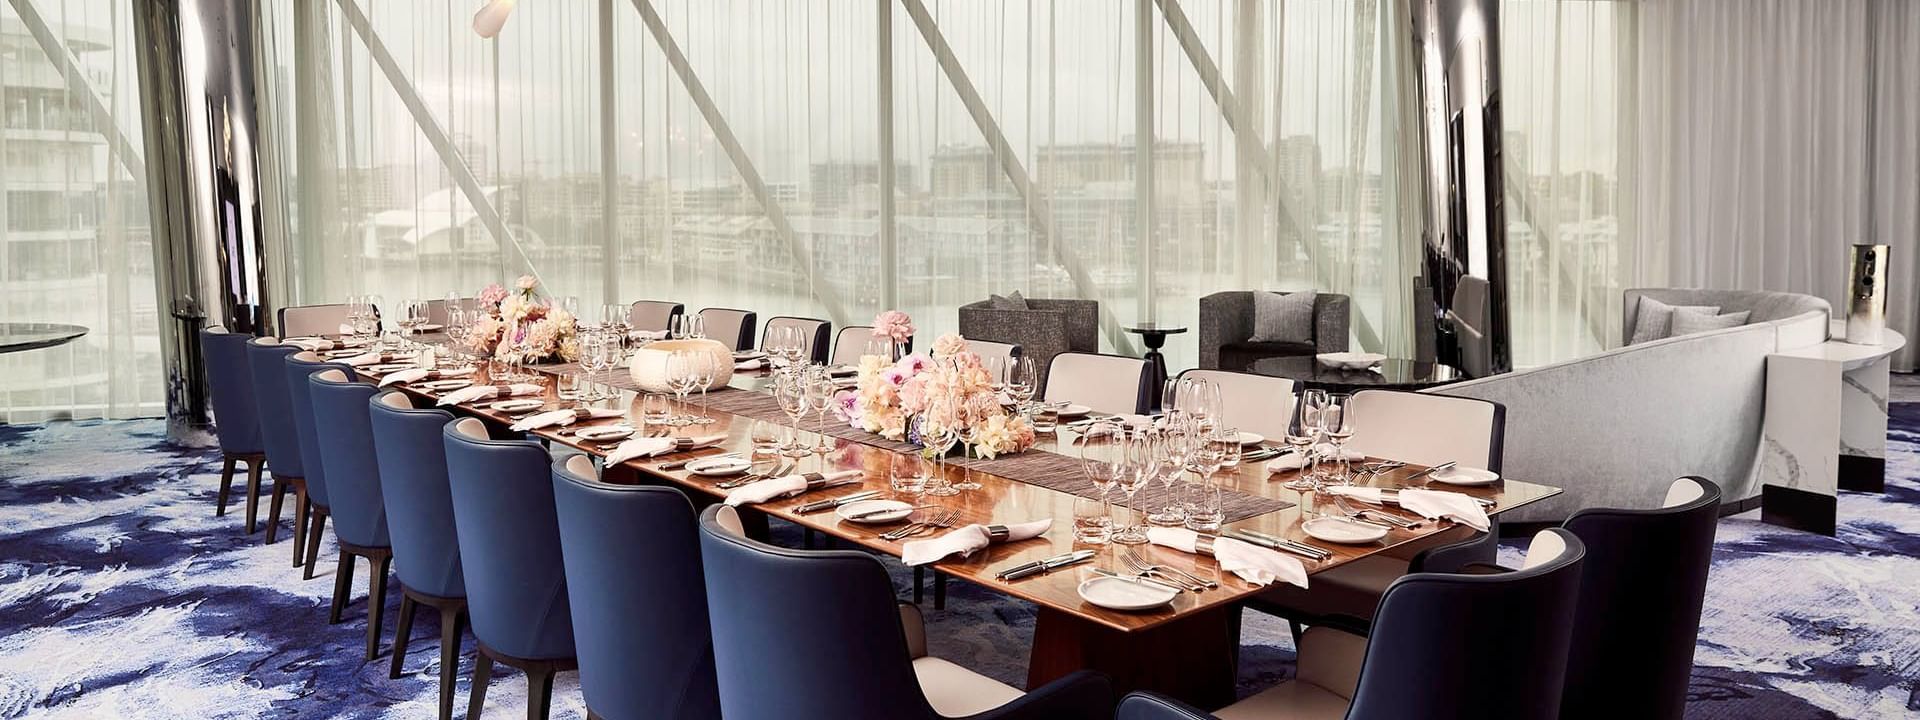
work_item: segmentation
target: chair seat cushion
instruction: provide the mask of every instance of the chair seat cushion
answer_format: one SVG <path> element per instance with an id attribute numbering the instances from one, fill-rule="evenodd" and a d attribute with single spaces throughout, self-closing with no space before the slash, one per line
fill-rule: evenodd
<path id="1" fill-rule="evenodd" d="M 1244 371 L 1253 363 L 1259 360 L 1272 357 L 1312 356 L 1318 352 L 1316 346 L 1310 342 L 1243 342 L 1223 344 L 1220 348 L 1220 369 L 1238 371 Z"/>
<path id="2" fill-rule="evenodd" d="M 1002 706 L 1023 696 L 1021 691 L 948 661 L 928 656 L 913 660 L 913 669 L 929 705 L 940 715 L 946 717 L 961 717 L 973 715 Z"/>
<path id="3" fill-rule="evenodd" d="M 1346 716 L 1350 702 L 1333 692 L 1309 683 L 1290 680 L 1215 712 L 1214 716 L 1220 720 L 1339 720 Z"/>

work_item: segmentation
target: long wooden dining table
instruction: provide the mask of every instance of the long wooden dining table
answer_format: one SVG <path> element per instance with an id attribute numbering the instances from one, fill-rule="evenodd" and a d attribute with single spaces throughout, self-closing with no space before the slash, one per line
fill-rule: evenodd
<path id="1" fill-rule="evenodd" d="M 1117 554 L 1123 546 L 1076 544 L 1072 527 L 1074 494 L 952 464 L 946 468 L 949 482 L 966 479 L 981 486 L 949 497 L 915 496 L 905 501 L 959 511 L 952 528 L 973 524 L 1011 524 L 1046 518 L 1056 519 L 1048 533 L 1030 540 L 992 545 L 967 557 L 949 557 L 930 566 L 939 573 L 1033 603 L 1037 612 L 1027 680 L 1030 689 L 1079 669 L 1096 669 L 1111 676 L 1118 691 L 1154 690 L 1209 709 L 1232 702 L 1237 667 L 1240 604 L 1266 589 L 1221 571 L 1213 558 L 1153 545 L 1130 546 L 1151 561 L 1219 582 L 1216 589 L 1179 593 L 1169 605 L 1140 613 L 1104 609 L 1082 601 L 1077 587 L 1098 568 L 1131 575 Z M 645 426 L 637 394 L 625 391 L 598 407 L 625 408 L 625 415 L 532 431 L 528 435 L 604 459 L 612 444 L 584 441 L 573 434 L 582 427 L 623 422 L 656 434 L 687 437 L 725 434 L 718 446 L 628 461 L 603 468 L 603 481 L 615 483 L 662 483 L 680 487 L 698 504 L 714 503 L 729 492 L 715 486 L 725 480 L 661 466 L 699 456 L 735 453 L 751 458 L 753 418 L 717 410 L 693 397 L 673 410 L 712 418 L 710 425 Z M 1288 507 L 1226 524 L 1221 530 L 1248 529 L 1317 546 L 1332 553 L 1324 562 L 1301 558 L 1310 576 L 1377 553 L 1407 558 L 1422 548 L 1471 537 L 1473 529 L 1447 521 L 1428 521 L 1413 529 L 1392 529 L 1384 540 L 1366 545 L 1333 544 L 1312 539 L 1302 530 L 1304 497 L 1282 485 L 1296 473 L 1269 473 L 1262 462 L 1248 462 L 1218 479 L 1224 489 L 1279 499 Z M 865 490 L 894 498 L 889 479 L 902 454 L 883 443 L 827 436 L 833 450 L 821 457 L 803 459 L 798 471 L 859 469 L 861 482 L 749 507 L 758 512 L 888 556 L 900 557 L 904 542 L 881 537 L 891 526 L 843 522 L 834 512 L 798 513 L 801 504 Z M 1505 512 L 1559 493 L 1556 488 L 1505 478 L 1492 486 L 1447 488 L 1493 501 L 1488 514 Z M 1010 582 L 995 576 L 1001 570 L 1079 549 L 1097 550 L 1094 560 Z M 506 414 L 487 407 L 501 397 L 447 408 L 503 430 L 528 413 Z M 712 393 L 766 392 L 767 372 L 736 373 L 729 387 Z M 579 406 L 558 394 L 559 375 L 543 371 L 545 410 Z M 1426 468 L 1411 465 L 1366 479 L 1365 484 L 1391 488 Z M 1062 439 L 1044 433 L 1032 453 L 1060 453 Z M 493 383 L 496 366 L 482 361 L 471 378 L 477 384 Z M 407 383 L 396 387 L 417 398 L 436 400 L 440 394 Z M 377 380 L 384 374 L 361 369 L 362 378 Z M 1389 507 L 1386 512 L 1416 519 Z"/>

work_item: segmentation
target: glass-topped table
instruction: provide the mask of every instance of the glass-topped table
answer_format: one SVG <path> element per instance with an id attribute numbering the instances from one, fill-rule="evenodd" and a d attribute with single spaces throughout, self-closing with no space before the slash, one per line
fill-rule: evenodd
<path id="1" fill-rule="evenodd" d="M 1338 392 L 1348 392 L 1373 388 L 1410 390 L 1442 385 L 1465 379 L 1465 375 L 1455 368 L 1443 363 L 1395 358 L 1386 359 L 1373 369 L 1351 370 L 1326 367 L 1311 356 L 1265 358 L 1257 361 L 1247 368 L 1249 372 L 1271 376 L 1289 378 L 1307 387 Z"/>
<path id="2" fill-rule="evenodd" d="M 26 351 L 53 347 L 65 344 L 84 336 L 89 330 L 85 327 L 76 325 L 47 323 L 0 323 L 0 354 Z"/>

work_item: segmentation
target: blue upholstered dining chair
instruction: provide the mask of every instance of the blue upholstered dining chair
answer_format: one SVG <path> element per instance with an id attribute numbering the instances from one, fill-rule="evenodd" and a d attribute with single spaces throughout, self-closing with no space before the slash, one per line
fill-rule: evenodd
<path id="1" fill-rule="evenodd" d="M 1173 700 L 1145 693 L 1130 695 L 1119 704 L 1118 720 L 1321 720 L 1401 720 L 1407 718 L 1497 718 L 1505 720 L 1552 720 L 1560 711 L 1585 547 L 1573 533 L 1555 527 L 1535 535 L 1522 570 L 1492 575 L 1420 573 L 1395 580 L 1380 601 L 1371 636 L 1361 637 L 1328 627 L 1313 627 L 1300 638 L 1296 677 L 1209 715 Z"/>
<path id="2" fill-rule="evenodd" d="M 296 509 L 296 526 L 305 538 L 295 545 L 297 554 L 301 552 L 304 542 L 304 555 L 295 557 L 295 566 L 303 566 L 303 580 L 313 577 L 326 521 L 331 515 L 331 496 L 325 473 L 326 455 L 321 451 L 311 401 L 309 376 L 324 369 L 339 369 L 350 381 L 355 375 L 350 365 L 325 361 L 316 352 L 300 351 L 284 358 L 283 370 L 287 376 L 286 388 L 290 403 L 290 412 L 305 472 L 305 503 Z M 339 623 L 338 606 L 330 614 L 330 623 Z"/>
<path id="3" fill-rule="evenodd" d="M 307 492 L 301 446 L 295 429 L 291 398 L 287 388 L 285 358 L 301 350 L 297 347 L 281 344 L 276 337 L 261 337 L 247 341 L 248 370 L 253 383 L 253 391 L 268 462 L 268 470 L 275 483 L 269 507 L 265 538 L 267 544 L 275 543 L 283 499 L 291 489 L 295 504 L 294 543 L 294 563 L 297 567 L 304 559 L 304 529 Z"/>
<path id="4" fill-rule="evenodd" d="M 467 719 L 479 718 L 494 661 L 520 669 L 529 677 L 528 714 L 531 719 L 547 717 L 554 673 L 577 668 L 574 634 L 551 481 L 550 457 L 538 442 L 523 440 L 493 440 L 480 420 L 469 417 L 446 424 L 443 434 L 455 522 L 473 630 L 479 645 Z"/>
<path id="5" fill-rule="evenodd" d="M 402 597 L 389 678 L 400 678 L 417 605 L 433 606 L 440 618 L 439 719 L 450 720 L 466 610 L 466 596 L 447 472 L 444 428 L 455 419 L 448 411 L 431 408 L 416 408 L 408 395 L 395 389 L 381 392 L 368 403 L 374 450 L 395 563 L 394 569 Z"/>
<path id="6" fill-rule="evenodd" d="M 223 459 L 221 482 L 217 497 L 216 516 L 225 514 L 236 464 L 243 462 L 247 465 L 245 512 L 245 532 L 251 535 L 256 529 L 260 479 L 266 462 L 265 445 L 247 354 L 248 335 L 235 334 L 218 325 L 201 330 L 200 337 L 216 423 L 215 427 Z"/>
<path id="7" fill-rule="evenodd" d="M 576 637 L 583 693 L 589 713 L 601 718 L 651 718 L 659 720 L 717 720 L 720 716 L 695 513 L 692 504 L 679 489 L 664 486 L 603 484 L 589 457 L 576 454 L 553 462 L 552 480 L 574 627 L 592 629 Z"/>
<path id="8" fill-rule="evenodd" d="M 1662 508 L 1646 510 L 1592 508 L 1577 512 L 1562 526 L 1585 542 L 1587 550 L 1560 718 L 1628 717 L 1658 719 L 1683 717 L 1721 498 L 1719 486 L 1699 477 L 1683 477 L 1672 484 Z"/>
<path id="9" fill-rule="evenodd" d="M 1492 401 L 1395 390 L 1365 390 L 1353 394 L 1350 406 L 1358 425 L 1346 448 L 1368 455 L 1429 466 L 1451 461 L 1500 473 L 1502 466 L 1505 407 Z M 1363 635 L 1385 589 L 1402 575 L 1424 572 L 1456 572 L 1471 564 L 1493 562 L 1498 548 L 1499 518 L 1493 516 L 1488 531 L 1482 533 L 1460 525 L 1450 531 L 1461 536 L 1433 543 L 1414 543 L 1367 556 L 1314 575 L 1311 592 L 1293 586 L 1272 587 L 1249 601 L 1249 607 L 1287 618 L 1298 632 L 1299 625 L 1333 625 Z"/>
<path id="10" fill-rule="evenodd" d="M 367 559 L 369 569 L 367 660 L 377 657 L 384 614 L 387 578 L 392 554 L 368 404 L 378 390 L 370 383 L 352 381 L 344 370 L 328 369 L 313 373 L 308 379 L 319 450 L 325 456 L 329 474 L 328 490 L 339 556 L 329 618 L 336 623 L 349 595 L 356 557 Z M 317 544 L 318 537 L 309 539 L 310 544 Z"/>
<path id="11" fill-rule="evenodd" d="M 701 515 L 700 537 L 721 707 L 727 720 L 896 720 L 910 718 L 1107 718 L 1112 714 L 1112 691 L 1106 677 L 1087 671 L 1075 672 L 1027 694 L 926 653 L 924 632 L 917 606 L 895 604 L 893 585 L 880 561 L 864 552 L 844 550 L 812 551 L 779 548 L 744 537 L 732 508 L 716 504 Z"/>

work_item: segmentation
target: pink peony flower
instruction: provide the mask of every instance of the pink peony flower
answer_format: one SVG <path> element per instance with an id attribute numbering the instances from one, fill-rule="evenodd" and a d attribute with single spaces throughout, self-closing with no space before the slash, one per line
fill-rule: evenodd
<path id="1" fill-rule="evenodd" d="M 872 333 L 873 337 L 888 339 L 898 343 L 904 343 L 911 339 L 915 332 L 915 328 L 909 315 L 899 310 L 889 310 L 876 316 Z"/>
<path id="2" fill-rule="evenodd" d="M 532 275 L 522 275 L 516 281 L 517 288 L 523 292 L 528 292 L 533 290 L 538 284 L 538 280 Z"/>
<path id="3" fill-rule="evenodd" d="M 939 337 L 932 345 L 932 355 L 937 358 L 948 358 L 953 357 L 967 350 L 966 342 L 959 334 L 949 333 Z"/>
<path id="4" fill-rule="evenodd" d="M 481 290 L 477 297 L 478 302 L 483 306 L 490 306 L 497 307 L 508 295 L 507 291 L 497 283 L 495 284 L 490 284 Z"/>

